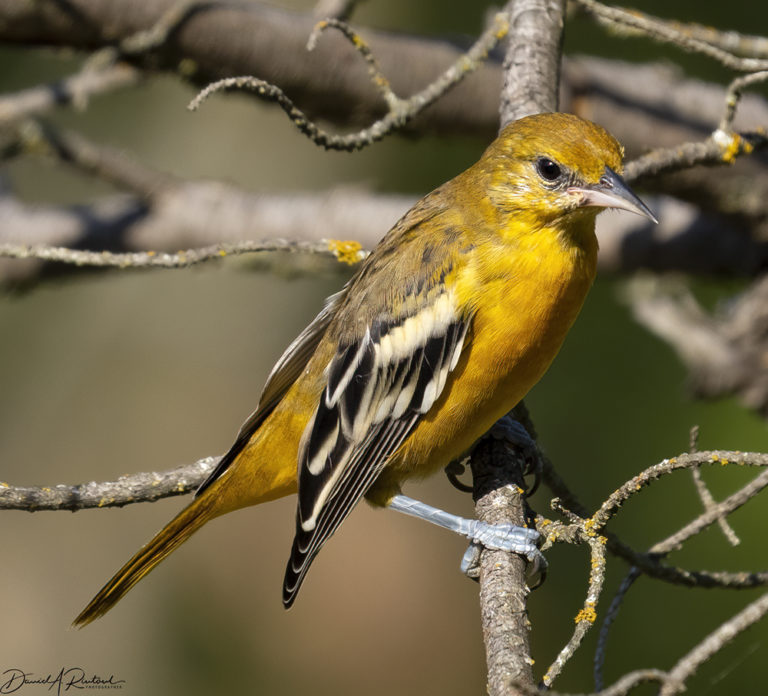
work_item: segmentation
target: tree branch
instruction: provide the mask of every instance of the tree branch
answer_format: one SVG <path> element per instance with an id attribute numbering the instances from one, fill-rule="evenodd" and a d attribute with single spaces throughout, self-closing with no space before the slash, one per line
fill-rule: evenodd
<path id="1" fill-rule="evenodd" d="M 634 281 L 627 289 L 627 296 L 636 319 L 671 346 L 689 371 L 689 387 L 695 395 L 708 398 L 736 395 L 747 406 L 756 410 L 764 417 L 768 417 L 768 370 L 764 358 L 768 345 L 768 281 L 764 278 L 756 282 L 731 302 L 710 314 L 703 309 L 688 288 L 679 282 L 669 281 L 663 282 L 647 278 Z"/>
<path id="2" fill-rule="evenodd" d="M 118 507 L 139 502 L 153 502 L 162 498 L 186 494 L 196 489 L 213 469 L 219 457 L 208 457 L 191 464 L 182 466 L 163 472 L 144 472 L 121 477 L 115 482 L 93 482 L 76 485 L 58 485 L 50 487 L 20 487 L 10 486 L 6 483 L 0 483 L 0 509 L 25 510 L 31 512 L 45 510 L 65 510 L 76 511 L 89 508 Z"/>
<path id="3" fill-rule="evenodd" d="M 372 83 L 387 105 L 387 112 L 371 125 L 358 132 L 344 135 L 333 134 L 320 127 L 298 108 L 280 87 L 258 78 L 250 76 L 225 78 L 209 85 L 195 97 L 188 108 L 194 111 L 213 93 L 227 89 L 248 89 L 261 99 L 275 103 L 286 113 L 293 124 L 314 143 L 327 149 L 353 151 L 369 145 L 402 128 L 416 117 L 425 109 L 443 97 L 470 74 L 478 69 L 508 30 L 508 20 L 505 13 L 497 13 L 489 26 L 468 50 L 435 79 L 420 91 L 407 98 L 401 98 L 392 90 L 389 80 L 385 77 L 367 44 L 352 29 L 342 22 L 331 20 L 322 21 L 314 28 L 307 45 L 308 50 L 315 50 L 319 34 L 325 29 L 331 27 L 338 29 L 350 42 L 366 62 Z"/>
<path id="4" fill-rule="evenodd" d="M 530 625 L 527 614 L 526 560 L 518 555 L 482 548 L 479 560 L 480 603 L 488 673 L 488 691 L 491 696 L 499 696 L 534 685 L 529 641 Z M 564 0 L 515 0 L 506 4 L 511 26 L 504 64 L 505 76 L 500 117 L 502 126 L 518 118 L 543 111 L 556 110 L 564 8 Z M 490 524 L 510 523 L 519 526 L 525 525 L 528 517 L 524 495 L 525 456 L 493 437 L 486 437 L 471 453 L 476 518 Z"/>

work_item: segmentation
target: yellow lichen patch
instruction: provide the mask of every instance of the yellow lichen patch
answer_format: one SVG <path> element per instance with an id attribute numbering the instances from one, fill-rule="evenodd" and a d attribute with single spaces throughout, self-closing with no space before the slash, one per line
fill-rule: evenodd
<path id="1" fill-rule="evenodd" d="M 731 138 L 730 141 L 724 149 L 722 156 L 722 160 L 727 163 L 732 163 L 739 152 L 741 139 L 739 135 L 734 133 Z"/>
<path id="2" fill-rule="evenodd" d="M 0 482 L 0 488 L 10 488 L 10 485 L 4 482 Z"/>
<path id="3" fill-rule="evenodd" d="M 329 249 L 336 257 L 341 262 L 349 265 L 353 265 L 360 261 L 363 257 L 362 245 L 358 242 L 353 240 L 329 240 L 327 244 Z"/>
<path id="4" fill-rule="evenodd" d="M 595 623 L 597 616 L 596 611 L 593 603 L 589 602 L 585 606 L 581 611 L 580 610 L 574 619 L 575 623 L 581 623 L 582 621 L 586 621 L 590 623 Z"/>
<path id="5" fill-rule="evenodd" d="M 224 257 L 227 255 L 227 251 L 223 249 L 219 249 L 218 254 L 220 257 Z"/>

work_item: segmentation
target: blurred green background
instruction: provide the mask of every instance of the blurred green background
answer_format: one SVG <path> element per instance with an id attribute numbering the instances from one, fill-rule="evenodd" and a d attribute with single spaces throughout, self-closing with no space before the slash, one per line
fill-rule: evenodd
<path id="1" fill-rule="evenodd" d="M 114 570 L 185 503 L 174 499 L 117 510 L 2 515 L 0 672 L 13 667 L 41 676 L 71 666 L 126 680 L 123 691 L 132 694 L 297 694 L 483 693 L 485 672 L 476 587 L 457 571 L 464 542 L 428 525 L 361 505 L 320 555 L 294 609 L 283 611 L 279 587 L 293 532 L 294 500 L 286 500 L 227 516 L 208 526 L 138 587 L 107 617 L 79 632 L 68 628 L 73 617 Z M 0 480 L 21 486 L 113 479 L 121 474 L 168 468 L 225 450 L 252 407 L 273 361 L 347 276 L 342 268 L 309 275 L 265 272 L 240 259 L 188 270 L 91 274 L 0 295 Z M 621 280 L 601 277 L 554 367 L 527 400 L 545 449 L 587 505 L 595 505 L 637 471 L 686 449 L 691 425 L 701 425 L 700 447 L 768 451 L 765 423 L 734 402 L 695 403 L 686 396 L 684 371 L 667 348 L 636 325 L 620 300 Z M 193 90 L 161 76 L 137 88 L 94 100 L 85 113 L 59 112 L 51 119 L 180 176 L 225 179 L 252 190 L 319 190 L 335 184 L 363 185 L 379 191 L 425 193 L 472 162 L 487 143 L 471 140 L 405 139 L 394 137 L 356 154 L 324 153 L 295 131 L 281 112 L 240 96 L 216 97 L 194 116 L 184 110 Z M 753 592 L 692 591 L 641 580 L 628 598 L 614 629 L 606 670 L 607 682 L 636 667 L 667 668 L 711 630 L 757 595 Z M 584 597 L 588 559 L 585 549 L 559 548 L 549 552 L 550 578 L 530 599 L 535 667 L 540 675 L 567 639 Z M 473 34 L 481 27 L 485 3 L 367 0 L 354 18 L 357 24 L 425 34 Z M 626 507 L 613 529 L 641 549 L 676 529 L 700 510 L 688 474 L 666 480 Z M 744 543 L 734 550 L 713 529 L 673 558 L 692 568 L 749 569 L 765 567 L 764 516 L 755 502 L 731 518 Z M 768 627 L 759 624 L 704 667 L 690 685 L 690 693 L 760 692 Z M 2 169 L 18 195 L 32 202 L 88 202 L 109 191 L 107 186 L 44 160 L 24 159 Z M 583 19 L 568 26 L 566 49 L 634 59 L 667 58 L 708 79 L 726 79 L 711 63 L 637 40 L 610 39 Z M 76 71 L 82 57 L 2 47 L 0 51 L 0 91 L 15 90 Z M 741 0 L 726 6 L 699 2 L 643 3 L 638 9 L 744 31 L 766 25 L 767 11 Z M 408 487 L 407 493 L 470 516 L 472 503 L 440 477 Z M 593 635 L 556 686 L 562 691 L 590 691 Z M 704 472 L 719 498 L 743 483 L 748 472 L 729 469 Z M 734 286 L 711 279 L 698 283 L 710 296 L 726 296 Z M 609 565 L 608 588 L 615 588 L 626 568 L 615 559 Z M 539 492 L 533 505 L 546 514 L 548 495 Z M 293 1 L 291 7 L 311 8 L 312 2 Z"/>

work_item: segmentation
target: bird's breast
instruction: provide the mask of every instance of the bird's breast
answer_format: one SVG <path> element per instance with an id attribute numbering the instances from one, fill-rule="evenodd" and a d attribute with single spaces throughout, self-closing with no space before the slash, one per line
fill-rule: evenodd
<path id="1" fill-rule="evenodd" d="M 497 247 L 475 255 L 475 262 L 457 270 L 455 285 L 458 305 L 472 307 L 473 313 L 469 341 L 440 399 L 421 421 L 392 464 L 401 471 L 404 478 L 429 474 L 463 453 L 502 416 L 518 403 L 545 372 L 558 352 L 568 331 L 582 306 L 595 274 L 597 248 L 576 247 L 551 234 L 542 233 L 539 239 L 531 239 L 508 250 Z"/>

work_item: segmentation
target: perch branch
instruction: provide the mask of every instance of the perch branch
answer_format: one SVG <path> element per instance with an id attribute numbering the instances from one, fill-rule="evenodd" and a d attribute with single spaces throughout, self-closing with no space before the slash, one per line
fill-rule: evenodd
<path id="1" fill-rule="evenodd" d="M 479 559 L 480 606 L 487 665 L 487 688 L 490 696 L 505 696 L 516 691 L 514 685 L 533 686 L 532 659 L 530 653 L 530 625 L 527 615 L 526 561 L 521 556 L 482 548 Z M 564 11 L 564 0 L 514 0 L 505 5 L 511 26 L 504 62 L 505 73 L 500 118 L 501 126 L 529 114 L 556 109 Z M 486 437 L 471 454 L 476 518 L 490 524 L 508 523 L 523 526 L 528 516 L 524 495 L 525 456 L 492 437 Z M 524 95 L 525 99 L 517 101 L 518 95 Z"/>

